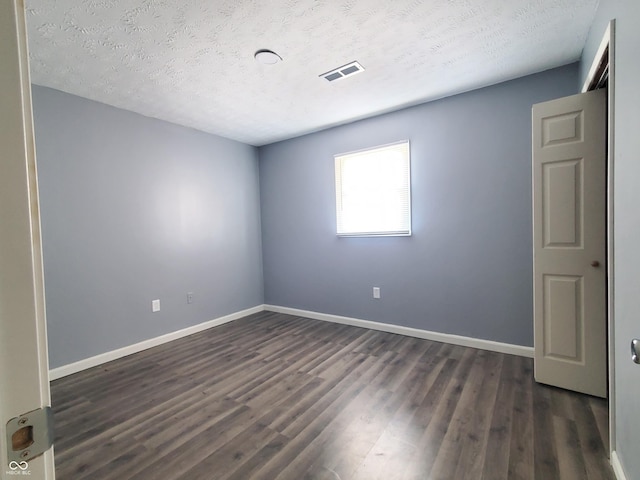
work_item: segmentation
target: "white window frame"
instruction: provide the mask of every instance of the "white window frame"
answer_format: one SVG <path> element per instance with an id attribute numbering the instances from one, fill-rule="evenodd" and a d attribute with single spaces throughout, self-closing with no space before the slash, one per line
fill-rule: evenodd
<path id="1" fill-rule="evenodd" d="M 401 141 L 346 153 L 334 154 L 335 166 L 336 220 L 336 232 L 339 237 L 411 236 L 411 160 L 409 139 Z M 362 162 L 359 167 L 357 162 L 373 161 L 380 168 L 385 169 L 384 160 L 375 157 L 385 153 L 396 155 L 400 154 L 403 162 L 402 171 L 396 178 L 396 186 L 379 185 L 384 176 L 363 176 L 355 177 L 353 173 L 362 167 Z M 383 198 L 393 199 L 397 201 L 397 208 L 402 217 L 392 225 L 383 226 L 384 220 L 376 217 L 384 214 L 382 210 L 386 205 L 375 201 Z M 361 205 L 349 209 L 348 204 L 355 205 L 345 199 L 349 197 Z M 362 218 L 363 215 L 370 218 L 371 222 L 357 222 L 354 217 Z M 362 178 L 363 185 L 353 186 L 356 178 Z M 393 213 L 389 213 L 387 219 L 393 218 Z M 370 209 L 362 205 L 371 204 Z M 393 190 L 400 193 L 394 195 Z M 372 197 L 372 191 L 377 192 Z M 375 221 L 380 224 L 374 226 Z"/>

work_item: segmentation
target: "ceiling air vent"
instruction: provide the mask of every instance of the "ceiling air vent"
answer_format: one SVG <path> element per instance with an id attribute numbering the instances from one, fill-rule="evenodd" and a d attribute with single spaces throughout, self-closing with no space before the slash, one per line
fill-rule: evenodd
<path id="1" fill-rule="evenodd" d="M 364 71 L 364 68 L 356 61 L 355 61 L 329 71 L 320 75 L 320 76 L 331 82 Z"/>

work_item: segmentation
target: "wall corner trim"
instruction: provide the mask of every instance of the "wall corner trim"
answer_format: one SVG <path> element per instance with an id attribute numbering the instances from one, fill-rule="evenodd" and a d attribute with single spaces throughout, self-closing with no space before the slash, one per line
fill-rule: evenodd
<path id="1" fill-rule="evenodd" d="M 264 305 L 260 305 L 240 311 L 169 333 L 111 351 L 87 358 L 73 363 L 54 368 L 49 371 L 49 380 L 52 381 L 126 356 L 181 338 L 227 323 L 252 314 L 264 311 Z"/>
<path id="2" fill-rule="evenodd" d="M 628 480 L 625 474 L 616 451 L 615 450 L 611 452 L 611 457 L 610 462 L 616 478 L 618 480 Z"/>
<path id="3" fill-rule="evenodd" d="M 534 352 L 533 347 L 524 346 L 462 336 L 394 325 L 373 321 L 341 316 L 272 305 L 264 305 L 264 310 L 287 314 L 319 320 L 365 328 L 446 343 L 526 357 L 533 358 Z"/>

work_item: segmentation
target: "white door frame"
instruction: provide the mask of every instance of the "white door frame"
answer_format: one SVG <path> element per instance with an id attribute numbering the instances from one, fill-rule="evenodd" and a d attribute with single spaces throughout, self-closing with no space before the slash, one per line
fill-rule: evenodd
<path id="1" fill-rule="evenodd" d="M 611 458 L 616 449 L 615 440 L 615 358 L 614 325 L 615 321 L 614 308 L 614 192 L 614 130 L 615 66 L 615 18 L 609 22 L 582 88 L 583 93 L 587 91 L 595 76 L 608 48 L 609 76 L 608 82 L 607 137 L 608 146 L 607 151 L 607 303 L 608 347 L 608 378 L 609 424 L 609 453 Z"/>
<path id="2" fill-rule="evenodd" d="M 43 272 L 36 168 L 24 0 L 1 0 L 0 5 L 0 128 L 0 267 L 0 384 L 0 479 L 12 479 L 17 472 L 30 478 L 52 480 L 55 476 L 52 447 L 39 457 L 30 459 L 34 448 L 17 451 L 27 456 L 21 462 L 9 461 L 6 425 L 9 420 L 50 404 Z M 41 432 L 34 432 L 34 437 L 40 436 Z"/>

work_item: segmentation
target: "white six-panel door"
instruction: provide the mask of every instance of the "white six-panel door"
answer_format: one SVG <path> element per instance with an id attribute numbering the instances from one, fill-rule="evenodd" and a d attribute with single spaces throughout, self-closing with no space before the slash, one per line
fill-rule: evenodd
<path id="1" fill-rule="evenodd" d="M 606 90 L 598 90 L 534 105 L 532 117 L 533 133 L 534 329 L 535 379 L 539 382 L 602 397 L 606 396 L 606 230 Z"/>

